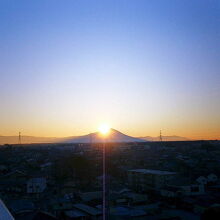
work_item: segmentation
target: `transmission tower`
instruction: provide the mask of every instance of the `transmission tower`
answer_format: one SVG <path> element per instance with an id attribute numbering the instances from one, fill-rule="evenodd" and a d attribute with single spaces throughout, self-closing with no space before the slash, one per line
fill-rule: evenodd
<path id="1" fill-rule="evenodd" d="M 162 131 L 160 129 L 160 134 L 159 139 L 160 137 L 160 142 L 162 142 Z"/>
<path id="2" fill-rule="evenodd" d="M 19 132 L 19 134 L 18 139 L 20 145 L 21 143 L 21 132 Z"/>

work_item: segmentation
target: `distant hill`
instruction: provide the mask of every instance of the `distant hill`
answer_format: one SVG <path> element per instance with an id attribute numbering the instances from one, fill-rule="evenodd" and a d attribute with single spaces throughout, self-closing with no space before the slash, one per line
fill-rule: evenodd
<path id="1" fill-rule="evenodd" d="M 22 135 L 21 142 L 26 144 L 35 143 L 52 143 L 61 142 L 59 141 L 63 138 L 47 137 L 43 137 L 27 136 L 23 136 Z M 18 138 L 18 136 L 0 136 L 0 144 L 17 144 L 19 143 Z"/>
<path id="2" fill-rule="evenodd" d="M 175 136 L 162 136 L 162 140 L 165 141 L 189 141 L 192 139 L 185 138 L 187 137 Z M 147 141 L 160 141 L 160 137 L 159 136 L 157 137 L 145 136 L 147 137 L 141 137 L 139 138 Z"/>

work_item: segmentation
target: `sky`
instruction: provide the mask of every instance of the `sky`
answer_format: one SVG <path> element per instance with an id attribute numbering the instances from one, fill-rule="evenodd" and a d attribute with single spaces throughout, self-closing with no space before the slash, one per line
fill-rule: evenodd
<path id="1" fill-rule="evenodd" d="M 220 8 L 220 1 L 213 0 L 63 0 L 0 0 L 0 135 L 18 135 L 19 130 L 24 135 L 61 137 L 87 134 L 96 131 L 99 124 L 105 122 L 115 129 L 132 136 L 158 136 L 161 128 L 163 135 L 177 135 L 195 139 L 220 139 Z"/>

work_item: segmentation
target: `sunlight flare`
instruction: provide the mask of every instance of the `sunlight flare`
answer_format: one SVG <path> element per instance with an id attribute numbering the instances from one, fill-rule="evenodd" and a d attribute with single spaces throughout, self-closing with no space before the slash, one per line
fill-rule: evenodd
<path id="1" fill-rule="evenodd" d="M 110 126 L 107 124 L 102 124 L 98 127 L 100 128 L 98 129 L 101 134 L 105 136 L 109 133 L 110 129 Z"/>

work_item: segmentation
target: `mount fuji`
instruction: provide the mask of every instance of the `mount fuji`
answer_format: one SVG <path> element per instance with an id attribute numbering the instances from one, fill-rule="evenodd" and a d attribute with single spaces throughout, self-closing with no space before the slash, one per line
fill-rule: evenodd
<path id="1" fill-rule="evenodd" d="M 66 138 L 65 143 L 102 143 L 105 139 L 105 142 L 113 143 L 132 142 L 145 142 L 147 141 L 139 138 L 135 138 L 124 134 L 114 129 L 110 129 L 110 130 L 109 134 L 105 137 L 103 136 L 98 132 L 92 133 L 85 135 L 76 137 L 72 137 Z"/>

